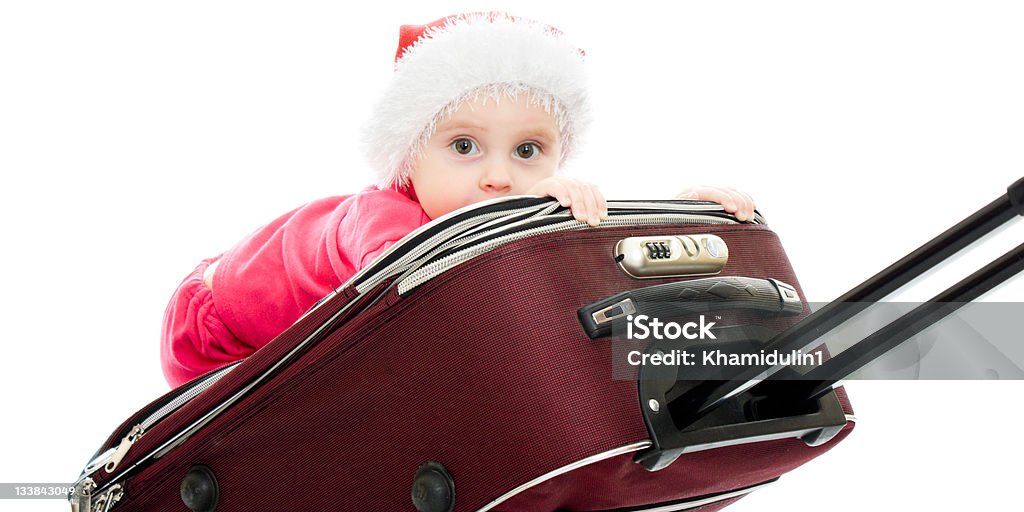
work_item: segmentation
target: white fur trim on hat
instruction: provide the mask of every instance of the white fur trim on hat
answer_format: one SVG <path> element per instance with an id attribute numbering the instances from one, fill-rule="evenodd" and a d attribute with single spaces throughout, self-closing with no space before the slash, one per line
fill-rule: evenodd
<path id="1" fill-rule="evenodd" d="M 582 52 L 566 40 L 561 33 L 542 23 L 507 16 L 465 15 L 448 19 L 444 25 L 430 28 L 405 51 L 396 63 L 394 77 L 374 109 L 366 128 L 364 142 L 368 156 L 383 188 L 396 183 L 407 185 L 416 156 L 432 133 L 437 122 L 454 111 L 466 100 L 483 95 L 489 96 L 526 94 L 531 103 L 541 105 L 554 116 L 562 136 L 563 160 L 572 150 L 589 117 Z"/>

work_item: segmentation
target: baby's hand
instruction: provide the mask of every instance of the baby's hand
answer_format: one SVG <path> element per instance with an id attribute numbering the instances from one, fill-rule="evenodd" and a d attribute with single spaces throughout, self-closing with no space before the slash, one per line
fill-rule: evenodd
<path id="1" fill-rule="evenodd" d="M 563 207 L 571 207 L 571 212 L 576 220 L 596 226 L 600 223 L 601 219 L 607 218 L 607 205 L 606 200 L 594 184 L 563 176 L 555 176 L 539 181 L 525 193 L 535 195 L 548 196 L 557 199 Z"/>
<path id="2" fill-rule="evenodd" d="M 684 199 L 705 200 L 717 202 L 723 205 L 726 211 L 735 215 L 738 220 L 743 221 L 753 220 L 753 213 L 756 206 L 750 195 L 730 187 L 699 186 L 687 188 L 678 194 L 675 198 Z"/>

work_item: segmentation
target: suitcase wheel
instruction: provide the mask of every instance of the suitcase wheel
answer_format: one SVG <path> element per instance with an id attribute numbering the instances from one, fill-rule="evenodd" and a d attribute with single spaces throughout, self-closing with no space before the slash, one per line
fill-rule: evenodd
<path id="1" fill-rule="evenodd" d="M 419 467 L 414 478 L 411 495 L 413 503 L 418 512 L 450 512 L 454 509 L 455 497 L 455 486 L 454 481 L 444 466 L 436 461 L 428 461 Z"/>
<path id="2" fill-rule="evenodd" d="M 213 512 L 216 508 L 219 496 L 218 484 L 215 475 L 209 467 L 202 465 L 197 465 L 192 467 L 182 481 L 180 488 L 181 499 L 192 512 Z"/>

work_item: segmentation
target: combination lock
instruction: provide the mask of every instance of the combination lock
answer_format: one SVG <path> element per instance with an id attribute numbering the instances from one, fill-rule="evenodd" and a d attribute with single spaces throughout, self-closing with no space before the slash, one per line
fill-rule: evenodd
<path id="1" fill-rule="evenodd" d="M 648 259 L 656 260 L 659 259 L 670 259 L 672 254 L 671 251 L 670 242 L 666 241 L 657 241 L 653 242 L 645 242 L 644 246 L 646 250 Z"/>
<path id="2" fill-rule="evenodd" d="M 708 275 L 718 274 L 728 260 L 728 247 L 719 236 L 708 234 L 689 235 L 632 237 L 619 240 L 614 249 L 615 259 L 624 272 L 635 278 L 651 278 Z"/>

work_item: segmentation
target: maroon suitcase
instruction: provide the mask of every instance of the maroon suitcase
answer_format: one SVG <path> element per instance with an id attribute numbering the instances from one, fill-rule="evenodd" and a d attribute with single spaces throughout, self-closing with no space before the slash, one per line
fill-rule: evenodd
<path id="1" fill-rule="evenodd" d="M 742 224 L 716 204 L 692 201 L 611 202 L 609 219 L 595 229 L 579 223 L 549 198 L 507 198 L 450 214 L 412 233 L 252 357 L 193 380 L 152 403 L 120 425 L 83 472 L 69 501 L 76 511 L 243 510 L 588 510 L 718 510 L 828 450 L 853 430 L 852 410 L 840 387 L 820 398 L 810 409 L 752 418 L 750 410 L 724 406 L 695 420 L 677 417 L 668 405 L 688 382 L 660 374 L 640 375 L 647 367 L 614 368 L 615 351 L 607 326 L 625 317 L 620 293 L 670 286 L 674 297 L 724 308 L 711 314 L 722 337 L 766 338 L 791 326 L 808 313 L 798 282 L 777 237 L 758 217 Z M 712 254 L 725 260 L 720 272 L 684 265 L 683 276 L 632 269 L 620 243 L 631 239 L 649 260 L 683 260 L 692 253 Z"/>

